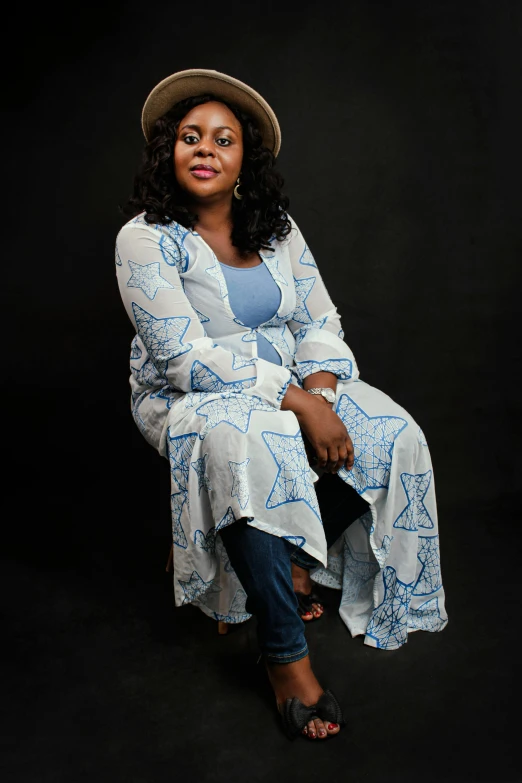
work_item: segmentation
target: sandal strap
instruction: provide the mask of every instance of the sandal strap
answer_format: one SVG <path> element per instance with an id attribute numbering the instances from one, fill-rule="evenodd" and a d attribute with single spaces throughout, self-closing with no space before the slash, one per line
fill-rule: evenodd
<path id="1" fill-rule="evenodd" d="M 297 598 L 298 604 L 299 613 L 301 614 L 307 612 L 312 611 L 314 603 L 321 603 L 321 599 L 317 594 L 312 591 L 309 595 L 299 591 L 294 591 Z"/>
<path id="2" fill-rule="evenodd" d="M 320 718 L 345 727 L 346 723 L 339 702 L 331 690 L 327 689 L 321 696 L 316 705 L 316 710 Z"/>
<path id="3" fill-rule="evenodd" d="M 312 603 L 313 603 L 308 595 L 299 591 L 295 591 L 296 596 L 298 604 L 298 610 L 299 614 L 304 614 L 304 613 L 312 611 Z"/>

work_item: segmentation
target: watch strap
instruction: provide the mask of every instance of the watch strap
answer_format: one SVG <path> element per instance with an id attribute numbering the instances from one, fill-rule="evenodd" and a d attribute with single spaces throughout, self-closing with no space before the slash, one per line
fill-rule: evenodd
<path id="1" fill-rule="evenodd" d="M 327 401 L 327 402 L 331 403 L 335 402 L 335 392 L 329 387 L 316 387 L 306 390 L 310 393 L 316 395 L 320 395 L 324 397 Z M 333 399 L 329 400 L 327 396 L 332 396 L 333 394 Z"/>

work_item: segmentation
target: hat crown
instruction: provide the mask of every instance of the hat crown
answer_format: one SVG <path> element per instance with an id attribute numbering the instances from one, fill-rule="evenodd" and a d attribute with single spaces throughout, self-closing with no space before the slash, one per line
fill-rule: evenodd
<path id="1" fill-rule="evenodd" d="M 212 69 L 186 69 L 170 75 L 158 83 L 149 94 L 144 104 L 142 112 L 142 129 L 147 142 L 151 139 L 155 122 L 181 100 L 211 91 L 218 98 L 220 97 L 237 105 L 256 120 L 263 139 L 263 144 L 277 156 L 281 145 L 281 133 L 279 124 L 275 113 L 266 100 L 253 88 L 236 78 Z"/>

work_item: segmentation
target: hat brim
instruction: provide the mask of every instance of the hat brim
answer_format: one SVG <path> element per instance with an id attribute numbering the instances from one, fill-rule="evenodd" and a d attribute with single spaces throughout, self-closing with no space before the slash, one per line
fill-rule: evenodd
<path id="1" fill-rule="evenodd" d="M 281 144 L 281 131 L 276 115 L 265 99 L 251 87 L 239 80 L 214 70 L 204 69 L 189 69 L 174 73 L 156 85 L 146 99 L 142 112 L 142 129 L 147 142 L 151 140 L 154 123 L 180 100 L 208 92 L 223 100 L 232 102 L 256 119 L 265 146 L 277 157 Z"/>

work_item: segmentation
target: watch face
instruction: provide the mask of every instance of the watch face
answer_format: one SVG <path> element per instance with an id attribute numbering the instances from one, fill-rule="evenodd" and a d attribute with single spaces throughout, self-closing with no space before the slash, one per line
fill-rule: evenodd
<path id="1" fill-rule="evenodd" d="M 335 392 L 331 389 L 327 388 L 323 390 L 323 394 L 329 403 L 334 403 L 336 398 Z"/>

